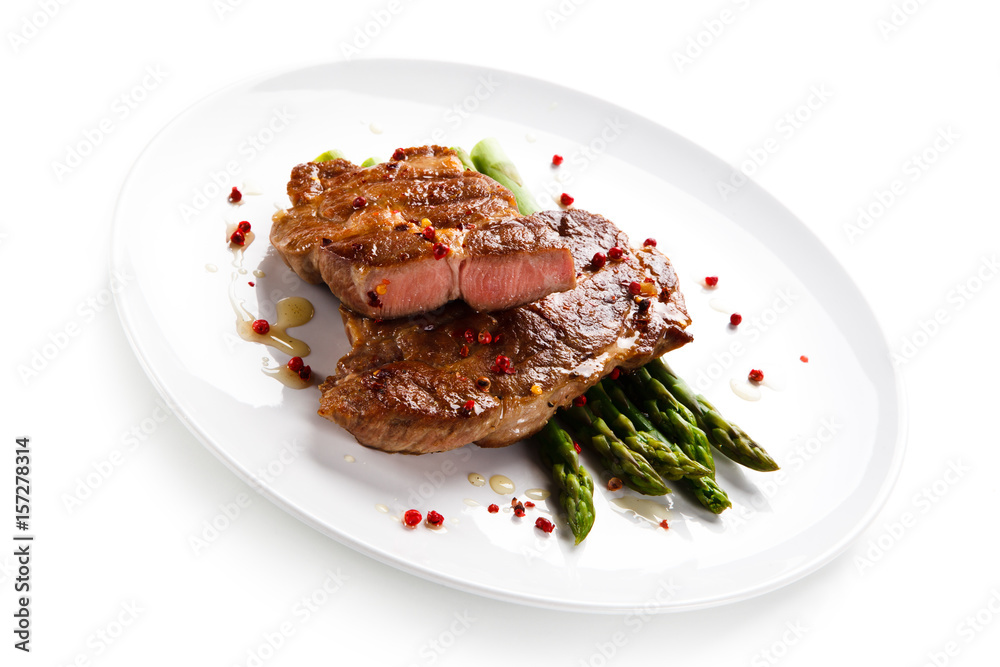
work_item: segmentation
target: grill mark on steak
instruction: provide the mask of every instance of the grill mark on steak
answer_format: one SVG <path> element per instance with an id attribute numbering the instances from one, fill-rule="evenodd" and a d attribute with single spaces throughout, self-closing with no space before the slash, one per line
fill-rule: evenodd
<path id="1" fill-rule="evenodd" d="M 370 317 L 388 319 L 431 310 L 460 297 L 478 310 L 500 310 L 576 286 L 572 258 L 556 230 L 519 216 L 513 196 L 505 187 L 478 172 L 466 170 L 453 150 L 436 146 L 399 149 L 391 161 L 363 169 L 343 159 L 297 165 L 287 186 L 292 208 L 274 214 L 270 241 L 283 259 L 301 278 L 311 283 L 326 283 L 345 306 Z M 433 239 L 424 238 L 420 221 L 427 218 L 436 231 Z M 451 250 L 441 259 L 434 256 L 435 242 Z M 365 206 L 355 207 L 358 197 L 364 197 Z M 373 298 L 375 288 L 385 287 Z"/>
<path id="2" fill-rule="evenodd" d="M 361 444 L 386 451 L 416 454 L 449 450 L 474 442 L 485 447 L 505 446 L 535 433 L 553 414 L 617 367 L 633 369 L 692 340 L 684 328 L 690 323 L 670 260 L 653 247 L 630 251 L 622 261 L 610 261 L 596 271 L 589 260 L 595 252 L 614 246 L 629 248 L 627 236 L 604 217 L 576 209 L 535 213 L 531 222 L 561 231 L 581 273 L 576 289 L 552 294 L 536 302 L 493 313 L 477 312 L 459 301 L 418 317 L 389 321 L 375 321 L 341 308 L 352 351 L 339 361 L 337 372 L 322 384 L 319 414 L 349 430 Z M 645 314 L 628 291 L 629 282 L 655 278 L 658 290 Z M 502 336 L 497 344 L 467 343 L 464 334 L 468 330 Z M 514 374 L 491 371 L 501 353 L 511 360 Z M 485 376 L 491 381 L 487 392 L 476 387 L 476 379 Z M 468 400 L 475 400 L 474 414 L 466 416 L 462 408 Z M 469 347 L 467 358 L 460 355 L 463 344 Z M 538 395 L 530 390 L 535 383 L 543 390 Z"/>

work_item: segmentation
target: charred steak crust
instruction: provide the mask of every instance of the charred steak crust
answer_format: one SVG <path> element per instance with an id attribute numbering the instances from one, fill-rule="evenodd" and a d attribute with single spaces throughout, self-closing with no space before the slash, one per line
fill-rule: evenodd
<path id="1" fill-rule="evenodd" d="M 570 252 L 557 243 L 558 237 L 548 226 L 526 224 L 519 215 L 513 194 L 495 181 L 475 171 L 465 169 L 455 152 L 439 145 L 397 150 L 391 161 L 363 169 L 343 159 L 297 165 L 287 186 L 292 208 L 274 214 L 270 240 L 281 257 L 301 278 L 311 283 L 326 283 L 345 306 L 370 317 L 387 319 L 435 309 L 450 300 L 464 298 L 478 310 L 496 310 L 531 301 L 549 293 L 576 286 Z M 422 220 L 428 220 L 433 230 L 425 234 Z"/>
<path id="2" fill-rule="evenodd" d="M 560 235 L 573 254 L 579 275 L 576 289 L 552 294 L 538 301 L 499 312 L 481 313 L 458 301 L 421 316 L 391 321 L 376 321 L 341 308 L 352 351 L 341 359 L 336 373 L 321 384 L 320 415 L 346 428 L 363 445 L 386 451 L 416 454 L 450 450 L 473 442 L 485 447 L 503 447 L 537 432 L 553 414 L 616 367 L 632 369 L 692 340 L 685 328 L 690 323 L 675 274 L 667 257 L 652 247 L 629 251 L 622 261 L 610 261 L 596 270 L 590 258 L 615 245 L 629 249 L 628 238 L 604 217 L 576 209 L 565 211 L 545 211 L 530 216 L 532 224 L 544 224 Z M 652 296 L 638 298 L 630 293 L 629 285 L 653 279 Z M 488 332 L 493 340 L 487 344 L 479 343 L 479 332 Z M 505 371 L 500 357 L 509 359 L 512 372 Z"/>

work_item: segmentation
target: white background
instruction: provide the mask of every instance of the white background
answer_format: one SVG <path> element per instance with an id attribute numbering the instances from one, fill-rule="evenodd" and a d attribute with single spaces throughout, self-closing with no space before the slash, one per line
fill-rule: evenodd
<path id="1" fill-rule="evenodd" d="M 404 1 L 366 45 L 355 32 L 390 8 L 389 2 L 299 2 L 49 3 L 18 0 L 5 3 L 2 22 L 2 174 L 8 213 L 0 218 L 0 252 L 4 307 L 3 449 L 12 449 L 15 436 L 31 435 L 34 451 L 33 653 L 12 649 L 13 560 L 6 546 L 0 554 L 0 664 L 241 664 L 286 620 L 296 629 L 267 665 L 343 664 L 350 657 L 364 664 L 632 664 L 654 660 L 680 665 L 987 664 L 1000 650 L 1000 581 L 993 516 L 997 497 L 996 373 L 997 367 L 996 204 L 1000 54 L 995 38 L 1000 6 L 986 1 L 813 3 L 773 0 L 702 3 L 514 2 L 498 3 Z M 116 195 L 130 164 L 157 130 L 183 109 L 224 85 L 263 72 L 345 57 L 344 45 L 361 46 L 351 57 L 415 57 L 462 62 L 529 74 L 606 98 L 671 128 L 736 165 L 820 86 L 832 96 L 753 176 L 801 218 L 843 263 L 872 304 L 901 363 L 908 401 L 909 448 L 896 488 L 878 519 L 845 554 L 806 579 L 757 599 L 712 610 L 647 618 L 560 613 L 494 602 L 425 582 L 367 559 L 307 528 L 257 496 L 207 554 L 195 556 L 187 541 L 225 503 L 247 489 L 170 416 L 166 416 L 126 341 L 109 295 L 110 224 Z M 70 512 L 59 498 L 124 445 L 135 427 L 143 436 L 82 507 Z M 898 178 L 906 189 L 867 230 L 851 239 L 846 228 Z M 53 168 L 107 116 L 114 122 L 90 155 L 67 175 Z M 294 605 L 321 585 L 330 569 L 345 579 L 339 591 L 305 620 Z M 24 377 L 17 369 L 69 326 L 75 333 L 36 376 Z M 164 74 L 125 118 L 114 112 L 116 99 L 142 83 L 148 67 Z M 925 171 L 906 167 L 949 128 L 953 139 Z M 5 497 L 12 495 L 13 453 L 2 455 Z M 130 623 L 109 645 L 96 633 Z"/>

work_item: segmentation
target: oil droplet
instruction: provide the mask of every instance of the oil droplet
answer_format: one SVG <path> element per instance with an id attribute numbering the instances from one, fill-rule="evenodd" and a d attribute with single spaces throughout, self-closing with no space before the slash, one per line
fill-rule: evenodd
<path id="1" fill-rule="evenodd" d="M 536 135 L 532 133 L 528 133 L 525 135 L 525 139 L 530 143 L 534 143 L 537 139 Z"/>
<path id="2" fill-rule="evenodd" d="M 559 103 L 555 101 L 551 102 L 548 109 L 549 111 L 553 111 L 558 108 L 559 104 Z"/>
<path id="3" fill-rule="evenodd" d="M 493 491 L 501 495 L 513 494 L 515 490 L 515 484 L 507 477 L 503 475 L 494 475 L 489 479 L 489 483 Z"/>
<path id="4" fill-rule="evenodd" d="M 315 313 L 313 305 L 304 297 L 288 297 L 276 303 L 277 321 L 271 324 L 268 334 L 257 334 L 252 329 L 252 323 L 255 319 L 243 305 L 243 301 L 235 297 L 235 274 L 230 289 L 230 302 L 237 316 L 236 329 L 242 339 L 251 342 L 263 343 L 291 356 L 306 357 L 311 351 L 306 343 L 289 335 L 287 329 L 304 325 L 311 320 Z"/>
<path id="5" fill-rule="evenodd" d="M 466 499 L 463 499 L 464 504 L 471 507 L 475 507 L 480 506 L 479 502 L 473 499 L 469 498 L 464 498 Z"/>
<path id="6" fill-rule="evenodd" d="M 635 515 L 658 525 L 662 521 L 670 518 L 671 514 L 667 507 L 655 501 L 627 495 L 619 498 L 612 498 L 610 503 L 625 510 L 633 512 Z"/>
<path id="7" fill-rule="evenodd" d="M 266 274 L 263 270 L 257 269 L 253 270 L 253 275 L 258 278 L 262 278 L 266 276 Z"/>
<path id="8" fill-rule="evenodd" d="M 299 374 L 293 371 L 286 366 L 282 365 L 277 367 L 271 368 L 265 366 L 262 370 L 264 374 L 274 378 L 289 388 L 301 390 L 309 387 L 313 384 L 311 380 L 306 380 L 302 379 Z"/>
<path id="9" fill-rule="evenodd" d="M 749 401 L 756 401 L 760 400 L 762 395 L 760 389 L 747 381 L 743 381 L 736 379 L 730 379 L 730 386 L 735 395 L 743 399 Z"/>
<path id="10" fill-rule="evenodd" d="M 383 129 L 378 123 L 372 122 L 369 126 L 369 130 L 374 134 L 378 135 L 383 133 Z"/>
<path id="11" fill-rule="evenodd" d="M 486 483 L 486 479 L 481 474 L 477 473 L 470 473 L 468 476 L 468 480 L 471 485 L 478 487 L 483 487 Z"/>
<path id="12" fill-rule="evenodd" d="M 259 183 L 249 180 L 245 180 L 243 183 L 243 187 L 242 192 L 244 195 L 257 196 L 262 195 L 263 191 Z"/>
<path id="13" fill-rule="evenodd" d="M 448 520 L 453 524 L 458 524 L 460 521 L 458 517 L 452 517 Z"/>
<path id="14" fill-rule="evenodd" d="M 218 271 L 218 267 L 214 264 L 209 263 L 204 266 L 206 271 L 210 273 L 214 273 Z"/>
<path id="15" fill-rule="evenodd" d="M 344 460 L 348 463 L 353 463 L 356 461 L 355 457 L 349 454 L 345 454 L 347 455 L 344 455 Z"/>
<path id="16" fill-rule="evenodd" d="M 544 489 L 538 488 L 533 488 L 525 491 L 525 495 L 529 498 L 533 500 L 543 500 L 547 499 L 551 495 L 549 491 Z"/>
<path id="17" fill-rule="evenodd" d="M 233 268 L 243 269 L 243 265 L 244 253 L 252 244 L 255 238 L 255 232 L 249 231 L 244 234 L 244 245 L 238 245 L 231 242 L 230 238 L 237 229 L 238 223 L 227 222 L 225 241 L 229 246 L 234 258 L 232 264 Z"/>
<path id="18" fill-rule="evenodd" d="M 716 311 L 721 312 L 727 314 L 731 314 L 737 312 L 727 303 L 719 298 L 712 298 L 709 302 L 709 306 Z"/>
<path id="19" fill-rule="evenodd" d="M 375 508 L 378 512 L 386 514 L 389 512 L 389 508 L 386 505 L 382 504 L 377 504 L 376 503 Z"/>
<path id="20" fill-rule="evenodd" d="M 786 381 L 784 375 L 780 372 L 769 369 L 760 385 L 765 386 L 775 391 L 783 391 L 786 387 Z"/>

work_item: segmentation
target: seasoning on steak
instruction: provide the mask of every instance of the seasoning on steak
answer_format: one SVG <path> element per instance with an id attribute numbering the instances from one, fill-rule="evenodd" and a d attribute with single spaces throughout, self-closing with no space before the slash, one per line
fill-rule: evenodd
<path id="1" fill-rule="evenodd" d="M 473 170 L 466 170 L 454 151 L 436 145 L 396 150 L 391 161 L 363 169 L 343 159 L 296 165 L 287 188 L 293 207 L 274 214 L 270 240 L 281 257 L 302 278 L 311 283 L 325 282 L 346 307 L 369 317 L 387 319 L 433 310 L 452 300 L 462 299 L 476 310 L 489 311 L 512 307 L 576 286 L 572 254 L 549 227 L 519 216 L 514 196 L 499 183 Z"/>
<path id="2" fill-rule="evenodd" d="M 591 264 L 591 257 L 614 246 L 629 249 L 628 238 L 604 217 L 576 210 L 539 212 L 529 217 L 557 233 L 572 252 L 579 275 L 577 288 L 500 312 L 481 313 L 458 301 L 421 316 L 393 321 L 373 321 L 341 308 L 352 351 L 340 360 L 337 373 L 322 384 L 319 414 L 349 430 L 361 444 L 386 451 L 416 454 L 450 450 L 472 442 L 488 448 L 508 445 L 538 431 L 559 407 L 566 405 L 615 368 L 632 369 L 692 340 L 684 329 L 690 322 L 670 261 L 652 246 L 630 251 L 619 261 L 610 260 L 600 269 Z M 491 343 L 479 342 L 480 332 L 489 332 Z M 640 284 L 640 296 L 631 292 L 633 281 Z"/>

